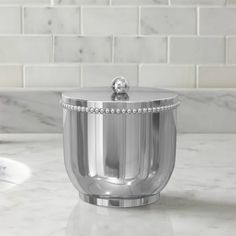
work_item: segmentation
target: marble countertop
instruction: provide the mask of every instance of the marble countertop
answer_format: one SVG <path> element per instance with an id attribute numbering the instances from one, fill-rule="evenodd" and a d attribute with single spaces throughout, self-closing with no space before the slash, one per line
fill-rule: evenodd
<path id="1" fill-rule="evenodd" d="M 70 183 L 65 171 L 63 161 L 62 138 L 60 134 L 0 134 L 0 235 L 7 236 L 55 236 L 89 236 L 99 235 L 104 236 L 118 235 L 177 236 L 194 235 L 209 236 L 231 236 L 236 235 L 236 134 L 182 134 L 178 136 L 177 157 L 175 170 L 169 183 L 162 193 L 159 202 L 145 207 L 129 209 L 116 209 L 97 207 L 80 201 L 77 192 Z M 13 171 L 16 166 L 21 172 Z"/>

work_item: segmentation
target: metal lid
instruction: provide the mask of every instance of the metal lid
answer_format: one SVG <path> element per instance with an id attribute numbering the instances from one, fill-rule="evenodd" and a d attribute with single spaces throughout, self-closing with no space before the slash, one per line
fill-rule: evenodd
<path id="1" fill-rule="evenodd" d="M 176 108 L 179 104 L 177 98 L 177 94 L 166 90 L 153 88 L 143 88 L 133 87 L 129 88 L 128 83 L 123 77 L 119 77 L 112 80 L 112 87 L 89 88 L 85 88 L 63 93 L 62 96 L 62 106 L 67 109 L 72 110 L 79 112 L 99 113 L 103 114 L 118 113 L 116 114 L 133 113 L 159 112 L 161 111 L 168 110 Z"/>

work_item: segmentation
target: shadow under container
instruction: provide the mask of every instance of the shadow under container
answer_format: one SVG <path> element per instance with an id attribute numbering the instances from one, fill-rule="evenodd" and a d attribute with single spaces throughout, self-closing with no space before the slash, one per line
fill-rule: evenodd
<path id="1" fill-rule="evenodd" d="M 80 195 L 80 198 L 89 203 L 102 206 L 123 207 L 131 207 L 149 204 L 159 199 L 160 193 L 167 183 L 174 169 L 176 148 L 176 108 L 179 104 L 177 100 L 177 95 L 171 92 L 165 90 L 145 88 L 132 88 L 126 93 L 121 94 L 112 92 L 111 88 L 106 88 L 96 88 L 82 89 L 70 92 L 63 93 L 62 97 L 63 117 L 63 127 L 64 131 L 63 135 L 65 166 L 71 181 L 78 190 Z"/>

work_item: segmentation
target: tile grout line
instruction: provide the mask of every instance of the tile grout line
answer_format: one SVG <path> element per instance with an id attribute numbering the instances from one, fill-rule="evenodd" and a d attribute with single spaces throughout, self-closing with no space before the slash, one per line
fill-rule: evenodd
<path id="1" fill-rule="evenodd" d="M 197 27 L 196 25 L 197 29 L 197 36 L 200 36 L 200 9 L 198 6 L 196 9 L 197 17 L 197 22 L 196 20 Z"/>
<path id="2" fill-rule="evenodd" d="M 188 38 L 192 38 L 196 37 L 196 34 L 183 34 L 179 35 L 173 34 L 152 34 L 148 35 L 144 34 L 140 34 L 141 37 L 150 38 L 161 38 L 169 36 L 171 37 L 180 38 L 184 38 L 182 37 Z M 85 35 L 84 33 L 74 33 L 76 34 L 70 33 L 57 33 L 53 34 L 56 36 L 69 37 L 73 37 L 81 36 Z M 35 33 L 34 33 L 27 33 L 27 36 L 32 37 L 48 37 L 52 35 L 48 33 L 45 34 Z M 86 38 L 87 37 L 89 37 L 104 38 L 110 36 L 110 34 L 104 34 L 106 35 L 101 34 L 97 34 L 93 33 L 95 34 L 86 34 Z M 137 37 L 137 34 L 112 34 L 116 37 L 121 37 L 128 38 Z M 199 35 L 199 37 L 204 38 L 221 38 L 225 37 L 225 36 L 217 34 L 213 35 Z M 10 36 L 12 37 L 19 36 L 23 35 L 20 33 L 2 33 L 0 36 Z M 234 35 L 231 36 L 235 37 Z"/>
<path id="3" fill-rule="evenodd" d="M 52 62 L 50 63 L 55 63 L 55 35 L 52 35 Z"/>
<path id="4" fill-rule="evenodd" d="M 195 73 L 195 78 L 196 76 L 195 81 L 195 87 L 198 88 L 199 88 L 199 66 L 200 65 L 196 64 L 195 69 L 196 70 Z"/>
<path id="5" fill-rule="evenodd" d="M 86 65 L 97 65 L 106 66 L 106 65 L 110 66 L 114 65 L 112 62 L 78 62 L 80 61 L 74 62 L 69 61 L 65 62 L 55 62 L 55 65 L 62 66 L 77 66 L 81 64 Z M 39 62 L 35 63 L 33 62 L 31 63 L 24 63 L 24 65 L 31 66 L 51 66 L 53 65 L 49 62 Z M 144 65 L 151 65 L 162 66 L 167 65 L 167 63 L 159 62 L 140 62 L 143 66 Z M 124 66 L 132 66 L 137 65 L 138 62 L 117 62 L 115 65 Z M 198 65 L 203 66 L 201 65 L 208 66 L 223 66 L 226 64 L 222 63 L 205 63 L 201 64 L 201 63 Z M 0 63 L 0 66 L 4 66 L 8 65 L 11 66 L 22 65 L 22 62 L 16 63 L 8 62 L 4 62 L 6 63 Z M 173 63 L 170 65 L 177 66 L 191 66 L 194 64 L 192 63 L 187 63 L 181 64 L 177 63 Z M 236 63 L 233 63 L 229 65 L 231 65 L 236 67 Z"/>
<path id="6" fill-rule="evenodd" d="M 138 36 L 141 36 L 141 8 L 139 5 L 138 10 Z"/>
<path id="7" fill-rule="evenodd" d="M 83 74 L 83 69 L 84 69 L 82 64 L 80 64 L 80 87 L 83 88 L 83 87 L 84 82 L 83 84 L 84 79 L 83 76 L 84 72 Z"/>
<path id="8" fill-rule="evenodd" d="M 167 53 L 166 51 L 167 55 L 167 63 L 165 64 L 169 65 L 170 63 L 170 36 L 167 36 L 167 48 L 166 49 Z"/>
<path id="9" fill-rule="evenodd" d="M 83 8 L 84 7 L 80 6 L 80 34 L 82 35 L 84 34 L 83 30 L 84 32 L 83 27 Z"/>
<path id="10" fill-rule="evenodd" d="M 82 21 L 81 14 L 81 7 L 77 8 L 79 9 L 79 15 L 78 19 L 79 23 L 79 34 L 81 34 L 81 27 L 82 29 L 81 22 Z"/>
<path id="11" fill-rule="evenodd" d="M 235 4 L 217 5 L 210 5 L 186 4 L 175 4 L 171 3 L 171 0 L 168 0 L 168 4 L 143 4 L 142 7 L 147 8 L 167 8 L 171 5 L 171 8 L 185 8 L 189 9 L 191 8 L 198 7 L 207 9 L 212 8 L 217 8 L 217 9 L 221 8 L 225 8 L 236 9 L 236 5 Z M 0 6 L 3 7 L 19 7 L 23 5 L 23 6 L 28 7 L 47 7 L 51 5 L 52 4 L 57 7 L 60 8 L 71 8 L 72 6 L 76 7 L 81 5 L 68 3 L 69 4 L 55 4 L 53 0 L 49 0 L 51 1 L 49 3 L 35 4 L 25 4 L 19 3 L 14 4 L 8 3 L 10 4 L 5 4 L 1 3 Z M 110 2 L 108 2 L 108 4 L 103 5 L 105 4 L 95 5 L 94 4 L 82 5 L 88 8 L 109 8 L 110 6 Z M 114 5 L 112 4 L 112 0 L 110 0 L 113 8 L 136 8 L 138 4 L 136 5 L 126 5 L 120 4 Z"/>
<path id="12" fill-rule="evenodd" d="M 138 68 L 137 82 L 137 86 L 139 87 L 140 86 L 140 82 L 141 70 L 141 66 L 142 66 L 139 62 L 138 66 L 137 70 Z"/>
<path id="13" fill-rule="evenodd" d="M 115 57 L 115 38 L 113 34 L 112 37 L 112 44 L 111 57 L 111 63 L 113 63 L 114 65 Z"/>
<path id="14" fill-rule="evenodd" d="M 26 80 L 25 75 L 25 67 L 26 67 L 23 63 L 22 66 L 22 87 L 25 88 L 26 88 L 25 83 L 25 78 Z"/>
<path id="15" fill-rule="evenodd" d="M 24 30 L 25 32 L 24 25 L 24 6 L 21 6 L 21 34 L 24 35 Z"/>
<path id="16" fill-rule="evenodd" d="M 230 64 L 228 62 L 228 54 L 227 43 L 228 45 L 227 41 L 228 41 L 227 38 L 229 37 L 225 36 L 224 39 L 224 46 L 225 54 L 224 52 L 225 61 L 225 65 L 226 65 Z"/>

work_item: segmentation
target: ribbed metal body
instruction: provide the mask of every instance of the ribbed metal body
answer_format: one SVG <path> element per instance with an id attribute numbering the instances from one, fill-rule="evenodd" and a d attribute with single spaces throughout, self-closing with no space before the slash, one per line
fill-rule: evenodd
<path id="1" fill-rule="evenodd" d="M 160 192 L 166 185 L 174 168 L 176 145 L 176 109 L 163 110 L 160 112 L 149 112 L 125 114 L 105 114 L 86 112 L 78 112 L 75 107 L 64 106 L 63 112 L 64 140 L 64 149 L 65 163 L 68 174 L 73 184 L 79 191 L 82 199 L 93 204 L 106 206 L 129 207 L 147 204 L 157 200 Z M 63 98 L 63 102 L 80 106 L 87 106 L 109 107 L 103 102 L 89 102 L 68 100 L 68 94 Z M 160 105 L 173 104 L 174 98 L 160 102 L 153 102 L 148 105 Z M 113 103 L 112 106 L 118 107 L 122 108 L 125 104 L 121 103 Z M 130 104 L 135 109 L 144 105 L 140 103 Z"/>

